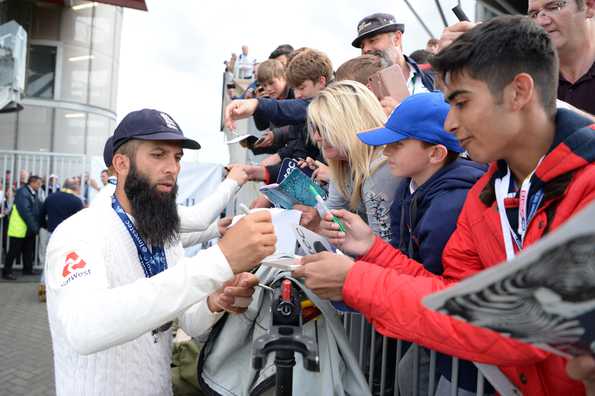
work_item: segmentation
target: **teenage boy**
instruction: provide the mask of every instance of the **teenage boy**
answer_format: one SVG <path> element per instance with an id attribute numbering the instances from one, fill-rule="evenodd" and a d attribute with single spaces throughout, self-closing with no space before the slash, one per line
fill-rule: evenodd
<path id="1" fill-rule="evenodd" d="M 256 124 L 270 122 L 278 126 L 291 125 L 290 138 L 286 146 L 280 149 L 278 153 L 268 158 L 259 166 L 245 167 L 252 180 L 275 181 L 279 169 L 278 164 L 285 158 L 311 158 L 321 160 L 322 158 L 316 145 L 307 139 L 306 117 L 309 100 L 317 95 L 332 79 L 333 72 L 331 60 L 322 52 L 312 49 L 304 49 L 292 58 L 287 68 L 287 79 L 293 90 L 296 100 L 277 100 L 264 98 L 243 100 L 235 100 L 228 104 L 225 110 L 225 125 L 233 130 L 236 120 L 253 116 Z"/>
<path id="2" fill-rule="evenodd" d="M 465 200 L 468 191 L 485 172 L 486 166 L 458 157 L 463 150 L 454 136 L 445 131 L 443 126 L 449 110 L 441 92 L 416 94 L 407 98 L 393 112 L 384 127 L 358 134 L 359 139 L 370 146 L 385 146 L 384 152 L 393 175 L 404 178 L 397 190 L 391 209 L 391 228 L 393 232 L 392 245 L 399 249 L 410 258 L 422 263 L 425 269 L 437 275 L 442 274 L 441 254 L 448 240 L 455 229 L 457 219 Z M 459 361 L 459 386 L 469 392 L 476 392 L 477 371 L 471 362 Z M 451 374 L 451 357 L 439 354 L 437 358 L 437 374 L 444 377 L 438 384 L 438 389 L 446 387 Z M 425 354 L 420 356 L 423 363 Z M 411 387 L 401 387 L 401 391 Z M 399 368 L 407 370 L 407 366 Z M 421 386 L 428 385 L 420 382 Z"/>
<path id="3" fill-rule="evenodd" d="M 595 127 L 586 119 L 564 109 L 556 110 L 558 64 L 555 50 L 546 32 L 526 17 L 508 16 L 495 18 L 468 31 L 432 59 L 431 64 L 444 83 L 444 94 L 451 106 L 444 128 L 455 134 L 461 145 L 475 161 L 491 164 L 489 170 L 470 190 L 457 222 L 457 227 L 442 253 L 443 274 L 439 276 L 425 269 L 423 265 L 371 235 L 356 216 L 344 211 L 334 211 L 335 215 L 341 217 L 349 230 L 347 235 L 332 230 L 331 242 L 340 244 L 343 251 L 360 257 L 354 262 L 345 256 L 322 253 L 304 258 L 303 265 L 294 275 L 304 277 L 307 286 L 322 297 L 342 300 L 371 320 L 377 330 L 388 336 L 407 340 L 444 353 L 477 362 L 496 365 L 523 394 L 534 395 L 585 394 L 584 385 L 565 374 L 566 359 L 531 346 L 424 308 L 421 302 L 422 298 L 483 270 L 499 264 L 556 229 L 595 199 Z M 328 221 L 324 221 L 322 227 L 337 230 Z"/>
<path id="4" fill-rule="evenodd" d="M 260 64 L 257 73 L 257 80 L 263 89 L 263 96 L 269 98 L 278 100 L 283 99 L 294 99 L 293 90 L 288 86 L 285 69 L 282 63 L 274 59 L 270 59 Z M 266 153 L 272 154 L 276 152 L 287 143 L 290 135 L 289 127 L 278 127 L 266 120 L 262 120 L 266 122 L 255 124 L 260 131 L 268 128 L 258 140 L 252 136 L 247 138 L 247 147 L 251 149 L 256 155 Z"/>

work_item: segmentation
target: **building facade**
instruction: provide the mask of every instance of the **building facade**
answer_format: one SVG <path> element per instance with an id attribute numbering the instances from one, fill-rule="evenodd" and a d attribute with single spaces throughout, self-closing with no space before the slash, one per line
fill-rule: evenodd
<path id="1" fill-rule="evenodd" d="M 26 78 L 21 111 L 0 114 L 0 150 L 9 150 L 81 154 L 94 156 L 102 154 L 104 143 L 115 127 L 120 44 L 123 11 L 122 7 L 94 2 L 71 0 L 6 0 L 0 3 L 0 24 L 14 20 L 24 28 L 28 36 Z"/>

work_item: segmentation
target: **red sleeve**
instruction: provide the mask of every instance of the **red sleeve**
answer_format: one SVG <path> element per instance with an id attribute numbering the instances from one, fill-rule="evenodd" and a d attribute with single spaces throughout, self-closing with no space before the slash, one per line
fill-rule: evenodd
<path id="1" fill-rule="evenodd" d="M 264 166 L 264 175 L 263 180 L 264 184 L 270 184 L 270 173 L 266 166 L 265 168 Z"/>
<path id="2" fill-rule="evenodd" d="M 438 351 L 472 361 L 502 366 L 531 364 L 546 358 L 548 353 L 528 345 L 507 338 L 487 329 L 476 327 L 467 323 L 425 308 L 421 302 L 425 296 L 444 289 L 453 283 L 482 270 L 484 267 L 475 248 L 477 242 L 469 225 L 468 214 L 471 209 L 469 205 L 465 205 L 457 223 L 457 228 L 447 244 L 442 257 L 445 270 L 443 276 L 437 276 L 425 270 L 420 263 L 410 259 L 404 254 L 378 239 L 368 253 L 356 262 L 347 276 L 343 289 L 344 302 L 367 317 L 381 334 L 391 337 L 413 342 Z"/>
<path id="3" fill-rule="evenodd" d="M 396 270 L 379 266 L 361 261 L 357 261 L 347 276 L 343 290 L 343 296 L 345 303 L 366 316 L 380 333 L 387 336 L 413 342 L 438 351 L 472 361 L 502 366 L 515 365 L 525 365 L 544 359 L 549 354 L 530 346 L 507 338 L 489 330 L 477 327 L 425 308 L 421 302 L 424 296 L 448 287 L 446 283 L 441 277 L 411 276 L 405 275 Z"/>
<path id="4" fill-rule="evenodd" d="M 376 236 L 373 244 L 369 251 L 364 255 L 358 258 L 358 261 L 372 263 L 378 266 L 397 270 L 401 273 L 413 276 L 435 276 L 434 274 L 426 270 L 425 269 L 422 264 L 414 260 L 410 259 L 398 249 L 394 247 L 387 242 L 377 236 Z"/>

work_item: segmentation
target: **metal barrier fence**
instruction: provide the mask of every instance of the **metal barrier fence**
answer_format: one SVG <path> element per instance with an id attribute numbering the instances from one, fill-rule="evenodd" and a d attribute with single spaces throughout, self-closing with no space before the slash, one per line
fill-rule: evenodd
<path id="1" fill-rule="evenodd" d="M 73 154 L 32 152 L 0 150 L 0 174 L 2 178 L 0 182 L 0 226 L 0 234 L 2 238 L 0 261 L 3 267 L 8 247 L 7 231 L 10 211 L 13 203 L 16 190 L 26 183 L 27 179 L 21 180 L 21 172 L 26 170 L 29 176 L 34 175 L 41 177 L 45 187 L 38 195 L 40 200 L 45 199 L 50 191 L 49 180 L 51 175 L 58 175 L 57 183 L 61 183 L 67 177 L 81 176 L 81 191 L 83 191 L 85 174 L 88 173 L 90 164 L 86 156 Z M 40 269 L 43 265 L 45 250 L 49 236 L 46 231 L 42 229 L 36 239 L 36 249 L 34 257 L 34 269 Z M 17 264 L 12 267 L 18 269 L 22 268 L 17 259 Z"/>
<path id="2" fill-rule="evenodd" d="M 437 352 L 399 340 L 395 340 L 381 335 L 374 330 L 373 326 L 358 313 L 342 313 L 344 328 L 360 367 L 368 382 L 370 391 L 374 395 L 384 395 L 424 396 L 426 392 L 420 392 L 420 389 L 427 390 L 427 395 L 448 395 L 452 396 L 474 394 L 480 396 L 489 395 L 493 393 L 486 393 L 487 381 L 481 371 L 477 371 L 476 393 L 472 393 L 458 388 L 460 376 L 459 371 L 459 359 L 453 356 L 450 383 L 446 392 L 444 388 L 440 389 L 440 393 L 436 393 L 438 385 L 436 371 Z M 407 373 L 399 372 L 404 369 L 400 366 L 403 361 L 407 351 L 412 351 L 411 368 Z M 429 356 L 429 362 L 422 367 L 420 359 L 422 355 Z M 427 378 L 427 383 L 422 382 L 421 377 Z M 411 378 L 404 377 L 405 374 L 411 374 Z M 403 386 L 404 381 L 407 385 Z"/>

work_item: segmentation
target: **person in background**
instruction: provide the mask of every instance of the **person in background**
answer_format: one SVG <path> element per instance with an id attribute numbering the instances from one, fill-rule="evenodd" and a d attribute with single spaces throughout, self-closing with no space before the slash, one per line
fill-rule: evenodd
<path id="1" fill-rule="evenodd" d="M 269 59 L 273 59 L 278 61 L 282 64 L 284 68 L 288 65 L 289 61 L 289 57 L 294 50 L 293 46 L 287 44 L 283 44 L 278 46 L 275 50 L 273 50 L 269 56 Z"/>
<path id="2" fill-rule="evenodd" d="M 27 184 L 17 190 L 14 203 L 10 214 L 8 230 L 9 244 L 9 248 L 5 264 L 2 273 L 3 278 L 9 280 L 16 280 L 16 276 L 12 273 L 12 266 L 17 257 L 21 254 L 23 261 L 23 275 L 35 275 L 33 268 L 33 262 L 35 250 L 35 240 L 40 228 L 40 219 L 41 203 L 37 196 L 42 184 L 42 179 L 38 176 L 34 175 L 28 177 Z"/>
<path id="3" fill-rule="evenodd" d="M 555 47 L 559 58 L 558 99 L 586 112 L 591 116 L 595 116 L 595 101 L 592 94 L 595 90 L 595 28 L 593 20 L 595 13 L 595 0 L 528 0 L 528 16 L 544 29 L 550 37 Z M 444 49 L 458 37 L 475 26 L 475 23 L 464 21 L 445 28 L 440 39 L 440 49 Z"/>
<path id="4" fill-rule="evenodd" d="M 108 169 L 103 169 L 100 174 L 100 180 L 103 186 L 105 186 L 108 184 L 109 174 Z"/>
<path id="5" fill-rule="evenodd" d="M 235 74 L 236 78 L 241 79 L 252 79 L 254 70 L 254 66 L 256 62 L 256 59 L 250 57 L 248 53 L 249 50 L 247 45 L 242 45 L 242 53 L 238 57 L 235 63 Z"/>
<path id="6" fill-rule="evenodd" d="M 116 189 L 117 180 L 112 164 L 112 153 L 113 149 L 112 144 L 113 136 L 110 136 L 106 141 L 103 152 L 103 156 L 104 162 L 107 168 L 101 173 L 103 183 L 104 173 L 107 177 L 106 182 L 103 186 L 95 196 L 91 202 L 89 206 L 94 206 L 98 202 L 104 199 L 109 199 L 114 193 Z"/>
<path id="7" fill-rule="evenodd" d="M 352 41 L 352 46 L 356 48 L 360 48 L 362 54 L 385 52 L 386 56 L 390 57 L 392 63 L 399 65 L 407 83 L 411 95 L 422 92 L 434 91 L 434 81 L 432 76 L 423 72 L 415 62 L 403 53 L 403 43 L 404 25 L 396 22 L 395 18 L 392 14 L 378 13 L 367 16 L 360 21 L 357 26 L 357 37 Z M 389 115 L 392 110 L 398 104 L 396 100 L 390 97 L 381 98 L 381 103 L 385 109 L 385 113 Z"/>
<path id="8" fill-rule="evenodd" d="M 439 40 L 433 37 L 427 41 L 425 51 L 431 54 L 435 54 L 438 52 L 439 48 Z M 421 62 L 424 63 L 426 62 Z"/>
<path id="9" fill-rule="evenodd" d="M 51 174 L 48 179 L 47 191 L 47 195 L 53 194 L 54 193 L 60 190 L 60 185 L 58 181 L 58 176 L 54 174 Z M 41 189 L 46 190 L 45 186 Z"/>

